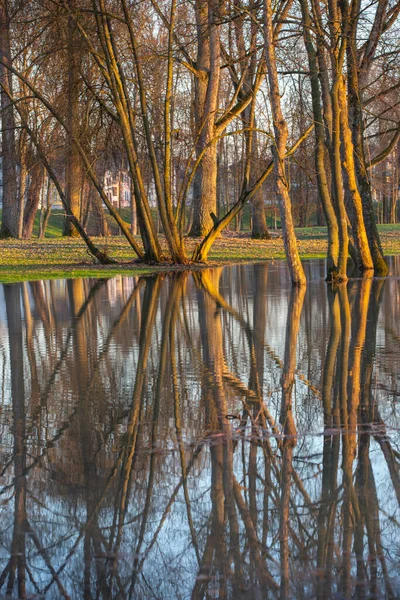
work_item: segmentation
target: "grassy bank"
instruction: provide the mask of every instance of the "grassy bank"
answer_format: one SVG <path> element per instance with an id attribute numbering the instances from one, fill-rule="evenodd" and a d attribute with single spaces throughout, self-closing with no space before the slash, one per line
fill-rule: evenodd
<path id="1" fill-rule="evenodd" d="M 168 265 L 161 267 L 148 267 L 135 264 L 132 250 L 123 237 L 97 238 L 96 243 L 122 264 L 115 266 L 101 266 L 95 265 L 84 244 L 80 240 L 64 238 L 57 236 L 40 242 L 36 240 L 22 241 L 4 240 L 0 241 L 0 283 L 39 279 L 74 277 L 109 277 L 118 274 L 137 275 L 169 269 Z M 273 240 L 265 241 L 253 240 L 243 234 L 225 236 L 216 241 L 209 256 L 209 265 L 218 265 L 230 263 L 249 262 L 284 258 L 283 242 L 279 234 L 274 234 Z M 324 258 L 326 253 L 326 229 L 322 227 L 297 229 L 300 253 L 302 258 Z M 378 226 L 386 256 L 400 254 L 400 224 Z M 196 242 L 187 238 L 188 255 L 192 251 Z"/>

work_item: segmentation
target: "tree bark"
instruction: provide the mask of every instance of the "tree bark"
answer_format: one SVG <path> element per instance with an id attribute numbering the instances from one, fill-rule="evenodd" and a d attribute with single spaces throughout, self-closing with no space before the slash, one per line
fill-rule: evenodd
<path id="1" fill-rule="evenodd" d="M 336 76 L 331 92 L 332 112 L 332 146 L 330 150 L 330 157 L 332 173 L 333 193 L 334 207 L 339 228 L 339 253 L 337 270 L 331 274 L 331 279 L 336 280 L 343 281 L 347 280 L 347 267 L 349 240 L 347 219 L 347 215 L 345 207 L 340 152 L 340 113 L 339 96 L 340 76 Z"/>
<path id="2" fill-rule="evenodd" d="M 88 195 L 88 199 L 89 205 L 91 209 L 91 216 L 94 222 L 93 227 L 94 235 L 96 235 L 104 237 L 108 237 L 110 234 L 109 226 L 107 221 L 106 214 L 100 199 L 92 186 L 90 186 Z"/>
<path id="3" fill-rule="evenodd" d="M 79 86 L 80 82 L 79 71 L 80 55 L 79 40 L 79 36 L 73 16 L 71 14 L 68 18 L 67 31 L 67 59 L 68 71 L 67 94 L 67 125 L 68 129 L 65 162 L 65 192 L 68 209 L 76 218 L 80 219 L 81 197 L 81 167 L 79 153 L 74 140 L 79 137 Z M 70 219 L 65 219 L 63 234 L 67 236 L 78 237 L 79 234 Z M 75 9 L 75 0 L 69 0 L 68 4 L 71 11 Z"/>
<path id="4" fill-rule="evenodd" d="M 354 151 L 348 119 L 347 100 L 344 82 L 343 79 L 339 85 L 338 95 L 339 99 L 341 128 L 342 152 L 342 163 L 345 187 L 346 191 L 345 198 L 348 197 L 347 210 L 352 228 L 353 236 L 357 257 L 357 266 L 361 272 L 373 269 L 373 263 L 364 223 L 362 203 L 360 194 L 358 188 L 354 160 Z"/>
<path id="5" fill-rule="evenodd" d="M 258 167 L 258 145 L 257 132 L 252 130 L 256 129 L 255 109 L 255 98 L 247 108 L 243 112 L 242 120 L 244 128 L 249 130 L 244 132 L 246 149 L 244 185 L 248 185 L 250 178 L 250 174 L 253 174 L 253 179 L 257 178 L 260 174 L 260 170 Z M 270 239 L 270 235 L 268 230 L 265 211 L 264 196 L 261 187 L 254 195 L 250 202 L 252 225 L 252 233 L 251 237 L 254 239 Z M 251 82 L 248 87 L 250 88 Z"/>
<path id="6" fill-rule="evenodd" d="M 250 33 L 246 32 L 244 16 L 232 22 L 234 29 L 239 56 L 244 57 L 249 53 L 249 58 L 241 63 L 239 82 L 236 69 L 230 69 L 234 89 L 239 91 L 239 97 L 243 98 L 245 94 L 250 93 L 254 85 L 255 78 L 257 74 L 257 61 L 256 46 L 258 30 L 254 21 L 250 25 Z M 256 108 L 256 96 L 254 95 L 250 104 L 243 110 L 242 119 L 244 134 L 245 153 L 244 158 L 244 173 L 242 187 L 242 193 L 248 191 L 249 184 L 253 182 L 260 176 L 257 125 L 255 114 Z M 264 200 L 264 196 L 260 187 L 250 201 L 252 239 L 270 239 L 266 218 Z M 250 9 L 255 10 L 254 2 L 250 1 Z M 250 36 L 250 41 L 247 49 L 245 40 Z M 240 3 L 237 2 L 237 10 L 240 14 Z M 243 84 L 240 88 L 240 80 L 243 80 Z"/>
<path id="7" fill-rule="evenodd" d="M 138 158 L 137 143 L 135 133 L 135 117 L 126 85 L 126 77 L 117 53 L 117 48 L 110 21 L 106 17 L 106 9 L 103 0 L 99 1 L 100 13 L 98 10 L 97 3 L 93 0 L 93 7 L 96 13 L 97 32 L 102 45 L 105 61 L 101 66 L 111 94 L 115 109 L 119 117 L 119 123 L 128 161 L 133 184 L 135 201 L 137 209 L 138 223 L 144 247 L 144 254 L 143 259 L 150 262 L 159 262 L 162 258 L 162 253 L 144 184 L 142 172 Z M 151 139 L 147 115 L 146 96 L 142 76 L 141 64 L 137 52 L 136 38 L 134 34 L 132 22 L 125 0 L 122 0 L 122 4 L 131 42 L 131 47 L 139 85 L 139 93 L 143 120 L 149 152 L 153 167 L 154 174 L 158 173 L 155 163 L 154 148 Z M 118 223 L 132 245 L 138 246 L 125 223 L 118 221 L 119 214 L 116 213 Z M 90 51 L 97 61 L 97 53 L 85 31 L 79 28 L 89 45 Z M 103 201 L 107 204 L 106 197 L 102 195 Z"/>
<path id="8" fill-rule="evenodd" d="M 326 153 L 325 144 L 325 137 L 323 117 L 322 102 L 317 55 L 311 36 L 311 20 L 308 7 L 308 0 L 301 0 L 301 4 L 303 23 L 303 34 L 308 57 L 310 73 L 310 77 L 314 123 L 315 137 L 315 146 L 314 153 L 318 191 L 328 231 L 327 270 L 327 279 L 329 280 L 332 272 L 337 268 L 339 252 L 339 228 L 331 198 L 325 168 L 325 157 Z"/>
<path id="9" fill-rule="evenodd" d="M 193 220 L 189 235 L 194 237 L 206 235 L 214 225 L 211 213 L 216 214 L 217 210 L 217 152 L 216 143 L 210 143 L 215 136 L 215 128 L 216 112 L 218 105 L 218 98 L 220 74 L 220 50 L 219 29 L 215 22 L 217 17 L 213 0 L 206 2 L 202 0 L 196 0 L 196 11 L 197 41 L 198 45 L 196 67 L 197 73 L 195 79 L 195 103 L 194 110 L 196 133 L 196 151 L 197 157 L 204 152 L 203 158 L 196 172 L 193 188 Z"/>
<path id="10" fill-rule="evenodd" d="M 362 200 L 363 217 L 373 262 L 375 275 L 384 276 L 388 275 L 388 267 L 385 260 L 374 214 L 371 185 L 367 165 L 364 146 L 364 131 L 360 79 L 360 69 L 362 73 L 362 79 L 365 84 L 377 45 L 373 43 L 373 37 L 379 34 L 379 30 L 383 25 L 383 13 L 387 4 L 385 0 L 379 3 L 375 20 L 375 24 L 371 31 L 363 60 L 358 60 L 359 54 L 357 48 L 357 25 L 359 17 L 359 2 L 355 2 L 352 6 L 347 50 L 348 90 L 349 121 L 353 139 L 355 170 L 359 190 Z"/>
<path id="11" fill-rule="evenodd" d="M 9 238 L 18 238 L 18 195 L 17 172 L 17 158 L 15 138 L 15 122 L 13 105 L 6 91 L 12 96 L 12 75 L 6 66 L 11 64 L 10 33 L 9 25 L 8 0 L 0 0 L 0 55 L 1 61 L 0 68 L 1 102 L 2 146 L 2 166 L 3 184 L 2 207 L 2 221 L 0 233 L 0 237 Z"/>
<path id="12" fill-rule="evenodd" d="M 40 199 L 40 195 L 44 181 L 43 183 L 44 168 L 42 164 L 38 162 L 30 171 L 30 181 L 27 196 L 27 201 L 25 207 L 23 221 L 23 230 L 22 237 L 25 239 L 29 239 L 32 235 L 34 223 L 38 208 Z"/>
<path id="13" fill-rule="evenodd" d="M 275 53 L 275 44 L 271 0 L 264 0 L 265 22 L 264 26 L 265 42 L 265 52 L 268 71 L 269 93 L 276 145 L 272 148 L 276 181 L 276 189 L 280 210 L 283 240 L 292 282 L 295 285 L 302 285 L 306 283 L 306 279 L 298 251 L 292 215 L 291 203 L 284 165 L 284 159 L 288 134 L 287 124 L 282 113 Z"/>

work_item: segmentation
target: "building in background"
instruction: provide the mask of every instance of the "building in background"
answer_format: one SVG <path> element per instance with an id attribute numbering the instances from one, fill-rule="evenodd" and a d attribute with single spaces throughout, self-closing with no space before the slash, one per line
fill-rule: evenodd
<path id="1" fill-rule="evenodd" d="M 117 171 L 106 170 L 104 176 L 104 189 L 107 196 L 115 208 L 121 209 L 130 207 L 131 201 L 131 179 L 127 170 L 122 170 L 115 170 Z"/>

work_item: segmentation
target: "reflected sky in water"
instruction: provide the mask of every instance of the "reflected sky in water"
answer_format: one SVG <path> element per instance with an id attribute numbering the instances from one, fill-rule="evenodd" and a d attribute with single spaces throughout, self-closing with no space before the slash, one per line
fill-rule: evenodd
<path id="1" fill-rule="evenodd" d="M 391 263 L 392 276 L 386 279 L 356 279 L 334 289 L 323 282 L 323 262 L 307 262 L 308 290 L 292 289 L 284 263 L 265 263 L 141 278 L 117 278 L 110 280 L 59 280 L 0 286 L 0 598 L 153 599 L 301 599 L 400 598 L 400 264 L 398 258 Z"/>

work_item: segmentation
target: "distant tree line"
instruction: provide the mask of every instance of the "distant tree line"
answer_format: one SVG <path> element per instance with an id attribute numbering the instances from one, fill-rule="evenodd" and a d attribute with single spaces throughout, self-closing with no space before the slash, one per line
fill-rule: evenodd
<path id="1" fill-rule="evenodd" d="M 328 226 L 327 279 L 345 280 L 349 254 L 360 271 L 374 271 L 378 276 L 388 273 L 375 221 L 397 221 L 400 135 L 399 95 L 400 80 L 398 39 L 400 2 L 389 0 L 280 0 L 273 4 L 271 0 L 195 0 L 183 3 L 171 0 L 0 0 L 0 69 L 2 145 L 2 237 L 29 238 L 40 205 L 42 233 L 51 208 L 50 187 L 55 191 L 66 213 L 64 235 L 82 236 L 92 255 L 101 263 L 113 262 L 91 237 L 108 233 L 106 213 L 110 214 L 140 261 L 183 263 L 206 260 L 213 243 L 223 230 L 239 220 L 244 205 L 250 204 L 252 236 L 267 239 L 266 200 L 279 206 L 279 218 L 293 284 L 304 284 L 305 278 L 297 249 L 294 215 L 301 226 L 307 224 L 312 205 L 316 206 L 316 222 Z M 131 224 L 105 190 L 104 173 L 108 170 L 128 170 L 131 184 Z M 192 257 L 185 251 L 185 235 L 200 238 Z M 165 236 L 166 247 L 160 245 L 159 226 Z"/>

